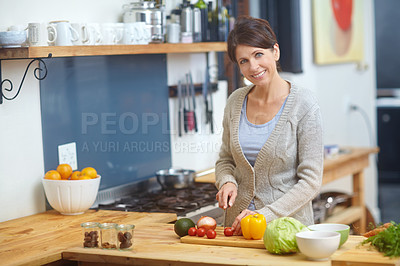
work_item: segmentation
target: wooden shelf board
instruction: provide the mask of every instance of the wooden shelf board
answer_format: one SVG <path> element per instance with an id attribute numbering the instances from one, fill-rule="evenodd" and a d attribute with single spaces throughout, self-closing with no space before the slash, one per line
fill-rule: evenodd
<path id="1" fill-rule="evenodd" d="M 141 45 L 106 45 L 84 46 L 54 46 L 32 47 L 10 48 L 0 48 L 0 59 L 10 59 L 43 58 L 47 58 L 51 54 L 52 57 L 62 57 L 85 56 L 117 55 L 142 54 L 162 54 L 185 53 L 200 53 L 213 51 L 218 52 L 225 52 L 227 48 L 226 42 L 208 42 L 206 43 L 192 43 L 184 44 L 180 43 L 176 44 L 168 43 Z"/>
<path id="2" fill-rule="evenodd" d="M 335 223 L 350 224 L 360 219 L 360 218 L 363 214 L 362 207 L 360 206 L 351 206 L 335 214 L 324 221 L 324 223 Z"/>

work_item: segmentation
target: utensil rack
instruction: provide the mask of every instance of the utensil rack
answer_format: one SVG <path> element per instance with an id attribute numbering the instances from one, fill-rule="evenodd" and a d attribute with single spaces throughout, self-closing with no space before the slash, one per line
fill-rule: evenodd
<path id="1" fill-rule="evenodd" d="M 174 98 L 177 97 L 177 85 L 173 85 L 168 87 L 169 89 L 169 96 L 170 98 Z M 202 83 L 200 84 L 194 84 L 195 94 L 196 95 L 201 95 L 202 93 L 203 88 L 203 84 Z M 218 84 L 216 83 L 210 83 L 210 85 L 209 90 L 213 93 L 217 91 L 218 89 Z"/>

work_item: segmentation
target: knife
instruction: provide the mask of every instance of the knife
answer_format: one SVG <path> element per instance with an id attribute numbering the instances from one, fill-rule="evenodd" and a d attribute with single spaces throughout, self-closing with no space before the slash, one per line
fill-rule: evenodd
<path id="1" fill-rule="evenodd" d="M 227 202 L 227 206 L 224 210 L 223 226 L 224 230 L 225 228 L 226 216 L 227 210 L 229 207 L 229 201 L 230 199 L 228 195 Z"/>
<path id="2" fill-rule="evenodd" d="M 228 208 L 224 209 L 224 213 L 223 222 L 223 227 L 225 230 L 225 225 L 226 215 L 227 209 Z"/>
<path id="3" fill-rule="evenodd" d="M 178 85 L 177 89 L 178 95 L 178 133 L 180 138 L 182 135 L 182 128 L 181 130 L 182 124 L 181 126 L 182 120 L 183 107 L 182 100 L 182 94 L 181 81 L 178 81 Z"/>
<path id="4" fill-rule="evenodd" d="M 191 72 L 189 72 L 188 75 L 189 80 L 190 84 L 190 90 L 192 98 L 193 104 L 193 120 L 195 132 L 197 132 L 198 131 L 196 119 L 196 115 L 195 111 L 196 107 L 195 96 L 195 90 L 192 78 Z"/>
<path id="5" fill-rule="evenodd" d="M 186 77 L 186 97 L 188 106 L 187 115 L 187 123 L 188 131 L 192 131 L 194 128 L 194 124 L 193 111 L 192 107 L 193 103 L 191 102 L 192 98 L 191 100 L 190 86 L 189 75 L 187 72 Z"/>

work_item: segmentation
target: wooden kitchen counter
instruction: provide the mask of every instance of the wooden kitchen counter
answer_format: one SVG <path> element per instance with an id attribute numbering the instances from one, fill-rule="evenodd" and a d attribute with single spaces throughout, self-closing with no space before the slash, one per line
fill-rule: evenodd
<path id="1" fill-rule="evenodd" d="M 378 252 L 367 247 L 358 245 L 364 238 L 360 236 L 350 236 L 348 241 L 326 261 L 310 261 L 301 253 L 286 255 L 272 255 L 264 248 L 249 248 L 192 244 L 182 243 L 179 237 L 175 234 L 173 222 L 176 218 L 176 214 L 122 212 L 101 210 L 97 211 L 91 210 L 82 215 L 74 216 L 65 216 L 52 211 L 0 223 L 0 265 L 41 265 L 49 263 L 55 265 L 97 265 L 185 265 L 311 265 L 351 265 L 363 265 L 367 262 L 371 262 L 375 265 L 400 265 L 400 259 L 389 259 Z M 132 251 L 105 250 L 98 248 L 82 248 L 83 232 L 80 227 L 80 223 L 88 221 L 130 223 L 135 224 Z M 220 234 L 216 238 L 226 237 Z"/>
<path id="2" fill-rule="evenodd" d="M 83 242 L 83 232 L 79 224 L 86 222 L 110 222 L 132 224 L 138 225 L 152 223 L 167 223 L 175 221 L 178 217 L 173 213 L 149 213 L 127 212 L 100 210 L 98 211 L 90 210 L 81 215 L 70 216 L 61 214 L 53 210 L 42 213 L 0 223 L 0 265 L 40 265 L 57 261 L 62 259 L 62 252 L 68 248 L 81 246 Z"/>
<path id="3" fill-rule="evenodd" d="M 325 261 L 310 261 L 301 253 L 282 255 L 272 255 L 264 248 L 250 248 L 208 245 L 181 243 L 178 237 L 174 232 L 172 224 L 141 224 L 135 229 L 134 244 L 133 251 L 103 250 L 98 248 L 94 249 L 83 248 L 78 246 L 68 249 L 63 252 L 63 259 L 73 261 L 79 261 L 79 266 L 108 265 L 155 265 L 159 266 L 186 265 L 280 265 L 284 266 L 289 265 L 302 265 L 306 266 L 313 265 L 317 266 L 328 265 L 349 265 L 358 266 L 365 265 L 370 262 L 374 265 L 400 265 L 400 259 L 392 259 L 385 257 L 377 251 L 365 246 L 360 245 L 361 241 L 366 238 L 359 236 L 350 236 L 348 241 L 332 255 L 330 259 Z M 226 236 L 217 235 L 217 238 L 223 238 Z M 350 260 L 352 264 L 347 264 Z"/>

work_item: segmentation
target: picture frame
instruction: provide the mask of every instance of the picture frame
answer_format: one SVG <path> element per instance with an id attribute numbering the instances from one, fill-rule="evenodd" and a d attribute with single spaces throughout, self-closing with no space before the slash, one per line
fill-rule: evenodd
<path id="1" fill-rule="evenodd" d="M 314 61 L 318 65 L 352 62 L 359 62 L 363 60 L 364 53 L 363 10 L 363 0 L 312 0 L 313 29 Z"/>

